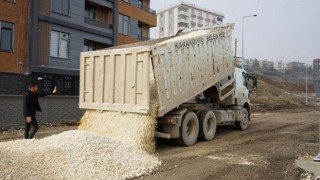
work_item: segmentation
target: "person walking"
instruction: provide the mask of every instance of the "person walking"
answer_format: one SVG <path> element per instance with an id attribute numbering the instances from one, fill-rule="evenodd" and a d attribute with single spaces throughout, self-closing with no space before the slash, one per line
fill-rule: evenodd
<path id="1" fill-rule="evenodd" d="M 38 130 L 38 123 L 36 117 L 36 111 L 41 111 L 40 105 L 39 104 L 38 97 L 41 97 L 54 94 L 57 92 L 56 85 L 53 90 L 52 93 L 38 93 L 38 87 L 36 83 L 32 82 L 28 85 L 28 89 L 26 93 L 24 94 L 23 99 L 23 113 L 25 120 L 25 125 L 24 138 L 27 139 L 32 139 Z M 32 126 L 32 130 L 30 133 L 31 125 Z"/>

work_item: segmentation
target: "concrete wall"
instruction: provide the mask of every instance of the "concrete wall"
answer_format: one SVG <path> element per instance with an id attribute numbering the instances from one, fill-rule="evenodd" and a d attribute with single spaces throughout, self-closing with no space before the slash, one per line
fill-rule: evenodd
<path id="1" fill-rule="evenodd" d="M 79 120 L 82 116 L 85 110 L 78 108 L 78 96 L 47 96 L 39 98 L 40 105 L 42 109 L 42 112 L 37 112 L 37 118 L 39 125 L 48 123 L 67 122 L 71 120 Z M 6 130 L 12 128 L 19 128 L 24 127 L 25 121 L 22 113 L 23 103 L 23 95 L 0 95 L 0 130 Z"/>

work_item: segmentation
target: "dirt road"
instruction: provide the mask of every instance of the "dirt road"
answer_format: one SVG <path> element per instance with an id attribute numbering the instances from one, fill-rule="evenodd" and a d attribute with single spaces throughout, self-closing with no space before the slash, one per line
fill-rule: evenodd
<path id="1" fill-rule="evenodd" d="M 218 128 L 215 139 L 209 142 L 199 142 L 195 145 L 191 147 L 180 147 L 174 144 L 163 141 L 158 143 L 157 152 L 163 161 L 163 165 L 154 173 L 143 178 L 144 180 L 153 179 L 172 179 L 177 180 L 196 179 L 207 180 L 219 179 L 299 179 L 303 170 L 295 167 L 295 160 L 301 157 L 313 158 L 318 152 L 320 146 L 319 141 L 319 127 L 320 113 L 316 111 L 303 112 L 303 110 L 293 110 L 288 111 L 269 113 L 257 113 L 253 115 L 251 124 L 246 131 L 239 131 L 235 130 L 231 127 L 222 127 Z"/>
<path id="2" fill-rule="evenodd" d="M 303 170 L 295 166 L 295 160 L 301 157 L 312 159 L 319 151 L 319 130 L 320 114 L 318 110 L 291 110 L 264 113 L 255 113 L 252 117 L 252 121 L 249 127 L 246 131 L 238 131 L 231 127 L 219 127 L 215 139 L 209 142 L 199 142 L 195 145 L 191 147 L 182 147 L 166 140 L 158 140 L 157 145 L 157 154 L 162 161 L 162 165 L 150 175 L 137 178 L 146 180 L 153 179 L 172 179 L 176 180 L 197 179 L 278 179 L 300 179 Z M 40 138 L 72 129 L 77 128 L 74 126 L 66 126 L 64 127 L 40 127 L 40 131 L 35 138 Z M 0 136 L 0 142 L 22 138 L 22 131 L 12 131 L 10 132 L 2 132 Z"/>

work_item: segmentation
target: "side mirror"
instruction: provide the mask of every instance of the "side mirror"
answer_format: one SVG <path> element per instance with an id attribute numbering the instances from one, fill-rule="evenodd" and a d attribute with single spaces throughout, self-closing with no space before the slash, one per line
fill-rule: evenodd
<path id="1" fill-rule="evenodd" d="M 255 76 L 249 75 L 247 74 L 248 81 L 252 80 L 252 83 L 253 87 L 252 88 L 254 89 L 250 89 L 249 92 L 250 93 L 256 90 L 257 88 L 257 78 Z"/>

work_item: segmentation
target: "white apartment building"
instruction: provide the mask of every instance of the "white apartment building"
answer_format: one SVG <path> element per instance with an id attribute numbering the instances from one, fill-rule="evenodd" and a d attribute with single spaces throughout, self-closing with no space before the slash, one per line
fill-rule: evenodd
<path id="1" fill-rule="evenodd" d="M 287 64 L 281 60 L 274 62 L 274 69 L 278 71 L 283 71 L 287 68 Z"/>
<path id="2" fill-rule="evenodd" d="M 164 8 L 157 11 L 157 19 L 156 38 L 161 38 L 170 36 L 174 36 L 178 31 L 183 29 L 200 27 L 209 26 L 222 23 L 223 22 L 224 14 L 207 9 L 199 7 L 194 4 L 188 3 L 184 1 L 179 1 L 181 2 L 176 3 Z"/>

